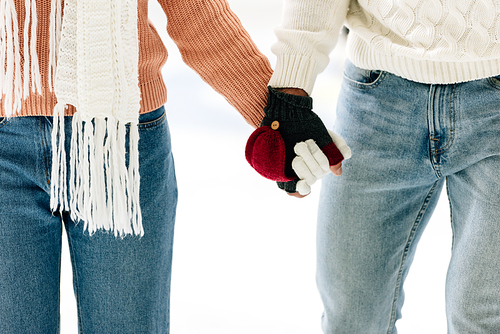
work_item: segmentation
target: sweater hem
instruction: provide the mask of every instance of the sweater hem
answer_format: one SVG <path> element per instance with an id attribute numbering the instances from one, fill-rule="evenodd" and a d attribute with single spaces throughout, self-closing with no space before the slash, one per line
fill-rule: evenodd
<path id="1" fill-rule="evenodd" d="M 412 81 L 427 84 L 451 84 L 476 80 L 499 75 L 500 73 L 500 59 L 469 61 L 462 62 L 441 60 L 417 59 L 402 55 L 388 55 L 379 53 L 371 47 L 369 43 L 354 33 L 349 36 L 347 48 L 347 55 L 353 64 L 361 68 L 371 70 L 383 70 Z"/>
<path id="2" fill-rule="evenodd" d="M 54 93 L 49 90 L 49 88 L 42 88 L 42 95 L 30 95 L 27 99 L 22 101 L 23 104 L 20 112 L 11 117 L 47 116 L 53 116 L 53 110 L 57 102 L 57 100 Z M 165 104 L 167 100 L 167 92 L 166 87 L 161 76 L 160 77 L 140 85 L 141 95 L 141 108 L 139 113 L 141 114 L 150 112 L 159 108 Z M 4 106 L 4 100 L 3 97 L 0 101 L 0 117 L 6 117 L 6 114 Z M 65 116 L 72 116 L 76 112 L 76 108 L 70 105 L 65 112 Z"/>

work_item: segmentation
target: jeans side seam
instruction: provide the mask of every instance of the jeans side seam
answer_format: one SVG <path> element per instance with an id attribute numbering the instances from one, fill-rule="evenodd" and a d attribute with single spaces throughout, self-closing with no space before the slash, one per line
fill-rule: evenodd
<path id="1" fill-rule="evenodd" d="M 408 237 L 401 261 L 395 288 L 394 295 L 393 303 L 389 325 L 388 329 L 387 334 L 391 334 L 395 326 L 397 309 L 397 304 L 401 287 L 401 282 L 406 261 L 409 250 L 413 242 L 415 235 L 416 231 L 420 225 L 420 223 L 438 183 L 438 181 L 434 183 L 434 184 L 428 193 L 417 216 L 413 226 Z"/>
<path id="2" fill-rule="evenodd" d="M 43 124 L 43 119 L 40 119 L 40 132 L 42 148 L 43 158 L 44 163 L 45 167 L 45 175 L 47 183 L 50 189 L 51 181 L 49 170 L 49 163 L 51 159 L 50 158 L 47 153 L 48 147 L 47 143 L 45 139 L 45 132 Z"/>
<path id="3" fill-rule="evenodd" d="M 451 202 L 450 192 L 448 182 L 448 178 L 446 178 L 446 188 L 449 205 L 450 213 L 450 222 L 452 233 L 452 241 L 451 245 L 452 251 L 454 247 L 455 235 L 455 227 L 453 217 L 453 206 Z"/>
<path id="4" fill-rule="evenodd" d="M 61 282 L 62 268 L 62 238 L 59 244 L 59 264 L 58 268 L 59 270 L 58 274 L 59 278 L 59 282 Z M 61 318 L 60 314 L 61 310 L 61 292 L 59 288 L 59 304 L 58 306 L 59 310 L 58 325 L 58 329 L 57 333 L 60 333 L 61 329 Z M 60 226 L 60 231 L 62 237 L 62 230 L 64 221 L 63 220 L 62 216 L 60 216 L 60 221 L 61 225 Z"/>
<path id="5" fill-rule="evenodd" d="M 68 219 L 64 219 L 66 227 L 66 233 L 68 242 L 68 246 L 70 250 L 70 256 L 72 265 L 73 275 L 73 287 L 76 301 L 77 305 L 77 314 L 79 325 L 79 333 L 82 334 L 83 332 L 82 318 L 81 315 L 82 313 L 80 307 L 79 295 L 78 272 L 76 262 L 74 256 L 75 252 L 73 246 L 68 225 L 70 223 L 68 215 Z"/>

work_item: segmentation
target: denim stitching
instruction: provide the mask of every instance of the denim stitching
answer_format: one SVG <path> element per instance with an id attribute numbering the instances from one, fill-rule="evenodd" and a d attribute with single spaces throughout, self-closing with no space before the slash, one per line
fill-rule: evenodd
<path id="1" fill-rule="evenodd" d="M 452 231 L 452 245 L 451 247 L 452 251 L 454 247 L 455 235 L 455 226 L 453 220 L 453 207 L 451 201 L 450 193 L 449 190 L 448 177 L 446 177 L 446 188 L 449 205 L 450 211 L 450 223 Z"/>
<path id="2" fill-rule="evenodd" d="M 379 76 L 373 82 L 369 83 L 362 83 L 354 80 L 348 77 L 345 73 L 344 71 L 343 76 L 343 78 L 347 81 L 345 82 L 351 86 L 362 89 L 373 89 L 379 86 L 380 84 L 387 75 L 387 72 L 383 71 L 381 71 Z"/>
<path id="3" fill-rule="evenodd" d="M 73 246 L 71 237 L 69 229 L 69 223 L 76 223 L 72 221 L 69 221 L 69 217 L 68 219 L 64 219 L 68 244 L 70 251 L 70 256 L 72 265 L 73 273 L 73 286 L 75 297 L 77 304 L 77 308 L 78 312 L 77 313 L 79 325 L 79 333 L 82 334 L 83 332 L 83 320 L 81 316 L 82 312 L 81 311 L 81 307 L 79 290 L 78 273 L 78 267 L 75 260 L 74 255 L 75 251 Z"/>
<path id="4" fill-rule="evenodd" d="M 405 246 L 402 258 L 395 289 L 393 303 L 389 325 L 388 329 L 387 334 L 391 334 L 395 326 L 396 318 L 397 304 L 399 296 L 401 285 L 401 281 L 403 272 L 410 246 L 412 245 L 416 231 L 420 225 L 423 216 L 427 208 L 431 198 L 436 188 L 439 181 L 436 181 L 430 190 L 424 201 L 424 202 L 417 216 L 414 224 L 412 229 L 409 234 L 406 246 Z"/>
<path id="5" fill-rule="evenodd" d="M 161 124 L 166 120 L 166 112 L 164 111 L 161 116 L 154 120 L 142 123 L 139 123 L 138 126 L 139 130 L 147 130 L 160 125 Z"/>
<path id="6" fill-rule="evenodd" d="M 437 144 L 436 143 L 437 139 L 434 137 L 436 128 L 434 118 L 435 102 L 435 98 L 436 92 L 435 85 L 430 85 L 429 88 L 428 100 L 427 113 L 427 117 L 429 137 L 429 151 L 431 164 L 438 178 L 442 176 L 438 162 L 437 155 L 439 154 L 437 153 L 439 149 L 436 148 Z"/>
<path id="7" fill-rule="evenodd" d="M 488 84 L 493 88 L 499 90 L 500 90 L 500 76 L 495 76 L 497 77 L 489 77 L 486 79 Z"/>
<path id="8" fill-rule="evenodd" d="M 59 270 L 58 274 L 59 280 L 59 285 L 60 283 L 61 273 L 62 267 L 61 269 L 62 253 L 62 249 L 60 249 L 59 256 L 59 264 L 58 268 Z M 58 332 L 56 333 L 60 333 L 61 325 L 61 317 L 60 315 L 61 305 L 59 302 L 59 307 L 58 305 L 59 311 Z M 61 248 L 62 240 L 62 228 L 63 220 L 61 214 L 60 216 L 61 230 L 59 230 L 61 234 L 61 238 L 59 246 L 59 248 Z M 59 298 L 60 300 L 60 295 Z"/>
<path id="9" fill-rule="evenodd" d="M 1 128 L 7 124 L 9 120 L 7 117 L 0 117 L 0 128 Z"/>
<path id="10" fill-rule="evenodd" d="M 451 127 L 449 133 L 450 131 L 450 137 L 446 143 L 443 147 L 436 150 L 436 154 L 441 154 L 449 150 L 451 147 L 454 141 L 455 137 L 455 119 L 456 121 L 455 112 L 456 108 L 455 107 L 455 95 L 456 85 L 452 85 L 452 90 L 450 94 L 450 121 Z"/>
<path id="11" fill-rule="evenodd" d="M 456 96 L 456 91 L 457 85 L 451 86 L 450 99 L 450 116 L 449 114 L 450 121 L 449 138 L 443 147 L 435 147 L 438 146 L 435 142 L 434 145 L 430 145 L 430 156 L 431 162 L 437 176 L 437 177 L 442 178 L 441 166 L 439 162 L 439 156 L 446 152 L 450 149 L 454 142 L 456 131 L 456 108 L 455 104 Z M 428 113 L 429 131 L 430 141 L 438 140 L 434 138 L 435 129 L 436 129 L 434 121 L 435 112 L 435 108 L 434 97 L 436 96 L 436 92 L 435 85 L 431 85 L 429 93 L 429 108 Z"/>
<path id="12" fill-rule="evenodd" d="M 45 174 L 48 187 L 50 188 L 51 184 L 51 179 L 49 173 L 49 168 L 50 160 L 51 160 L 47 153 L 48 146 L 45 140 L 45 136 L 44 135 L 45 133 L 43 123 L 43 118 L 41 118 L 40 121 L 40 133 L 42 149 L 43 158 L 45 169 Z"/>

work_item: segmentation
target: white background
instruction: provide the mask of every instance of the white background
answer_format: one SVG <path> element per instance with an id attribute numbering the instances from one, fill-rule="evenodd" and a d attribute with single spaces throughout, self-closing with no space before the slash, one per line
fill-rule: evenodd
<path id="1" fill-rule="evenodd" d="M 168 89 L 167 113 L 173 138 L 173 147 L 180 194 L 175 239 L 171 302 L 171 334 L 320 334 L 321 303 L 315 285 L 315 224 L 320 184 L 313 185 L 313 194 L 301 200 L 286 196 L 270 181 L 263 179 L 247 165 L 244 156 L 245 143 L 252 130 L 239 114 L 183 63 L 176 48 L 166 33 L 166 18 L 156 1 L 150 1 L 150 16 L 162 36 L 170 54 L 164 73 Z M 451 233 L 446 195 L 443 195 L 436 211 L 420 243 L 416 257 L 405 286 L 406 298 L 402 319 L 397 325 L 399 334 L 446 333 L 444 306 L 444 285 L 451 244 Z M 268 56 L 274 68 L 275 58 L 269 49 L 275 40 L 272 28 L 280 23 L 282 0 L 229 0 L 232 9 L 239 17 L 261 51 Z M 329 67 L 317 80 L 313 95 L 315 111 L 321 116 L 328 127 L 333 125 L 335 117 L 335 106 L 344 56 L 342 43 L 332 54 Z M 71 273 L 67 244 L 63 244 L 61 328 L 63 334 L 77 333 L 76 305 L 72 290 Z"/>

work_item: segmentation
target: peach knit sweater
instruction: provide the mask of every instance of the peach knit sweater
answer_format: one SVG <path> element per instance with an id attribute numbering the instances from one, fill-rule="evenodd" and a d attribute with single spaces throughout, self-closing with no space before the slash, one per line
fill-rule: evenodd
<path id="1" fill-rule="evenodd" d="M 259 51 L 225 0 L 158 0 L 168 18 L 167 31 L 181 52 L 184 62 L 194 70 L 215 90 L 226 98 L 242 115 L 248 123 L 255 127 L 259 126 L 267 97 L 267 85 L 272 74 L 269 62 Z M 157 109 L 165 103 L 167 98 L 166 88 L 162 78 L 161 69 L 167 59 L 167 51 L 158 34 L 148 17 L 148 0 L 138 0 L 139 60 L 139 81 L 141 93 L 141 114 Z M 49 17 L 51 0 L 36 0 L 38 23 L 37 32 L 37 49 L 43 89 L 41 95 L 32 94 L 24 100 L 22 110 L 17 116 L 51 116 L 56 102 L 53 92 L 48 88 L 49 58 Z M 24 22 L 24 0 L 15 0 L 18 22 Z M 19 40 L 22 48 L 23 25 L 19 24 Z M 2 99 L 0 103 L 0 116 L 6 116 Z M 69 108 L 68 115 L 75 113 L 74 108 Z"/>

